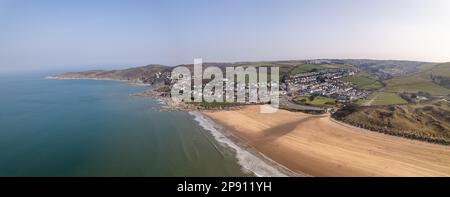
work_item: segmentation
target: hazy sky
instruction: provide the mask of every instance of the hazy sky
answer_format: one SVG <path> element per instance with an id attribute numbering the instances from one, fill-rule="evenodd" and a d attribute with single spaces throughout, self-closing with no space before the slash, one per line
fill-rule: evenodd
<path id="1" fill-rule="evenodd" d="M 296 1 L 280 0 L 212 0 L 110 1 L 77 0 L 72 1 L 20 0 L 0 0 L 0 70 L 97 68 L 134 66 L 155 63 L 170 65 L 193 62 L 193 58 L 200 57 L 207 61 L 240 61 L 263 60 L 329 58 L 406 59 L 429 61 L 450 61 L 450 1 L 446 0 L 322 0 Z"/>

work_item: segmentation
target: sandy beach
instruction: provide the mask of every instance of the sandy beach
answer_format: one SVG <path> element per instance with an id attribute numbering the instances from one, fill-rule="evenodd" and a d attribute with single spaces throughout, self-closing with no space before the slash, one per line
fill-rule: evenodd
<path id="1" fill-rule="evenodd" d="M 272 114 L 259 114 L 259 106 L 247 106 L 238 110 L 226 111 L 202 112 L 208 117 L 260 152 L 295 172 L 312 176 L 450 176 L 450 146 L 433 144 L 377 133 L 354 127 L 335 121 L 328 115 L 311 115 L 303 113 L 281 110 Z"/>

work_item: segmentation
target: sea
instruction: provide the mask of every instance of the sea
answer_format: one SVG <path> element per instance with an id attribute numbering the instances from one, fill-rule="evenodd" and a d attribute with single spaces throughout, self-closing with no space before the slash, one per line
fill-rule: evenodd
<path id="1" fill-rule="evenodd" d="M 278 176 L 284 176 L 277 168 L 234 142 L 221 127 L 197 112 L 162 112 L 158 109 L 162 104 L 157 100 L 133 95 L 152 87 L 135 85 L 114 81 L 82 80 L 52 80 L 44 78 L 50 73 L 15 73 L 13 74 L 0 74 L 0 176 L 5 177 L 36 176 L 43 177 L 109 177 L 113 176 L 146 177 L 205 177 Z"/>

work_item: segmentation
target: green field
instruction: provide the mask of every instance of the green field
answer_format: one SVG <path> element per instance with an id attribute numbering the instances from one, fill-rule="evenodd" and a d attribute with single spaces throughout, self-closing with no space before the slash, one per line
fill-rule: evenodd
<path id="1" fill-rule="evenodd" d="M 427 64 L 423 66 L 419 72 L 411 75 L 402 77 L 397 77 L 389 80 L 383 81 L 386 83 L 386 87 L 385 92 L 394 92 L 398 93 L 405 92 L 419 92 L 417 91 L 427 92 L 433 95 L 446 95 L 450 94 L 450 90 L 437 84 L 432 81 L 431 76 L 432 74 L 437 75 L 446 76 L 450 76 L 450 64 L 446 63 L 448 64 L 432 65 Z"/>
<path id="2" fill-rule="evenodd" d="M 343 78 L 344 81 L 349 82 L 355 85 L 359 88 L 365 90 L 374 90 L 382 88 L 383 86 L 380 82 L 372 78 L 366 73 L 359 73 L 359 74 L 352 76 L 348 76 Z"/>
<path id="3" fill-rule="evenodd" d="M 309 97 L 299 96 L 298 95 L 293 101 L 298 104 L 304 105 L 308 105 L 320 107 L 335 107 L 335 103 L 336 99 L 330 98 L 320 97 L 316 97 L 312 100 L 311 101 Z"/>
<path id="4" fill-rule="evenodd" d="M 396 93 L 384 92 L 374 92 L 365 99 L 361 100 L 360 100 L 356 103 L 359 105 L 365 106 L 382 105 L 402 104 L 406 104 L 408 102 L 403 99 Z"/>
<path id="5" fill-rule="evenodd" d="M 437 65 L 439 64 L 436 63 L 425 63 L 423 64 L 418 67 L 419 71 L 420 72 L 425 71 L 431 69 L 432 69 Z"/>
<path id="6" fill-rule="evenodd" d="M 309 72 L 313 71 L 315 69 L 320 70 L 326 68 L 320 65 L 312 64 L 302 64 L 297 66 L 290 71 L 290 74 L 293 75 Z"/>
<path id="7" fill-rule="evenodd" d="M 286 63 L 285 64 L 279 63 L 261 62 L 255 62 L 253 63 L 241 63 L 234 66 L 244 66 L 242 67 L 252 66 L 258 69 L 258 67 L 269 67 L 267 68 L 274 67 L 279 67 L 279 72 L 280 76 L 286 75 L 290 73 L 290 72 L 293 67 L 294 66 Z M 268 69 L 268 72 L 270 72 L 270 69 Z M 270 80 L 270 79 L 271 78 L 267 79 Z"/>

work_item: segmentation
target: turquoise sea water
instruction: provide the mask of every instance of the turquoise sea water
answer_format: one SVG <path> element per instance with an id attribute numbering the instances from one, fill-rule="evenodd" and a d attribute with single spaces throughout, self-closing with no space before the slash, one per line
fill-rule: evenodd
<path id="1" fill-rule="evenodd" d="M 181 112 L 159 112 L 155 107 L 159 105 L 158 101 L 131 95 L 149 88 L 141 86 L 131 86 L 125 83 L 108 81 L 70 80 L 46 80 L 44 75 L 19 75 L 0 75 L 0 176 L 247 176 L 252 175 L 243 171 L 235 151 L 216 141 L 212 134 L 198 124 L 192 114 Z"/>

